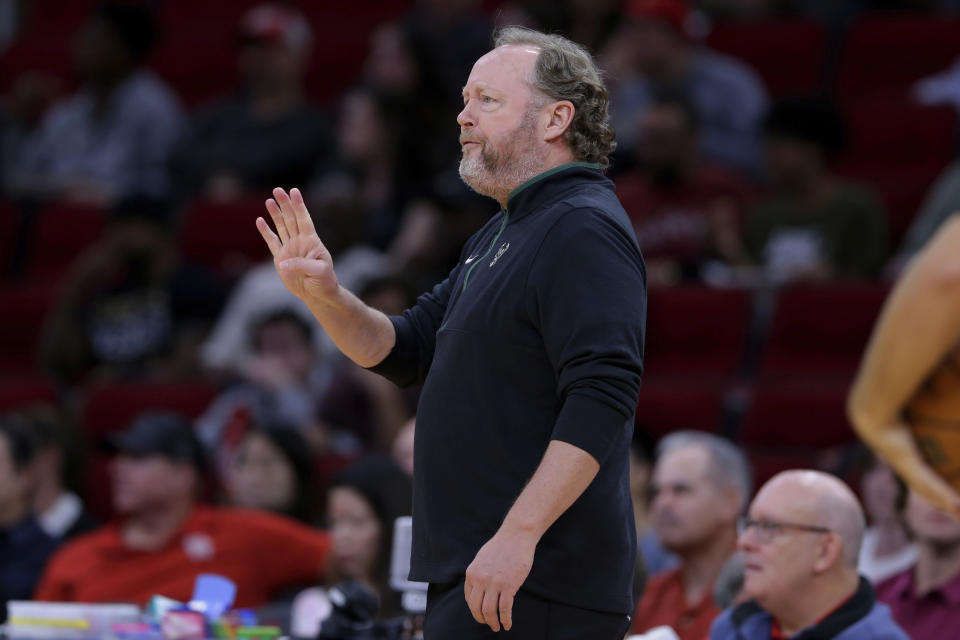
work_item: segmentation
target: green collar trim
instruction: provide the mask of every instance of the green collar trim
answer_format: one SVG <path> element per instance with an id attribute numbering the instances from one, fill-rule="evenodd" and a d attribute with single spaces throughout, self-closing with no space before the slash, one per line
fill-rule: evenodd
<path id="1" fill-rule="evenodd" d="M 564 163 L 548 170 L 529 179 L 511 191 L 508 196 L 508 202 L 525 189 L 534 184 L 546 178 L 563 170 L 573 167 L 582 167 L 599 170 L 601 169 L 600 163 L 578 162 Z"/>

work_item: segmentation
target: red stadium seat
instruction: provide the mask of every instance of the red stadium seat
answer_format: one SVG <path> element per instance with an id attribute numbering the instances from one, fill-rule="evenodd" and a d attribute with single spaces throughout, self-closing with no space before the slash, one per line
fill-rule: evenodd
<path id="1" fill-rule="evenodd" d="M 796 384 L 762 385 L 754 391 L 752 402 L 746 412 L 737 440 L 747 453 L 753 467 L 756 486 L 760 486 L 775 474 L 788 469 L 821 469 L 835 474 L 850 473 L 843 468 L 849 463 L 850 452 L 856 451 L 858 441 L 846 417 L 845 406 L 849 385 L 826 382 L 809 382 Z"/>
<path id="2" fill-rule="evenodd" d="M 741 59 L 758 72 L 772 95 L 779 96 L 814 92 L 819 88 L 826 50 L 825 28 L 816 22 L 803 20 L 784 20 L 763 22 L 721 24 L 708 35 L 706 42 L 711 48 Z"/>
<path id="3" fill-rule="evenodd" d="M 0 287 L 0 332 L 0 368 L 9 369 L 30 369 L 36 365 L 39 339 L 48 313 L 55 301 L 56 289 L 51 283 L 39 283 L 13 284 Z"/>
<path id="4" fill-rule="evenodd" d="M 755 390 L 752 401 L 745 415 L 738 439 L 745 445 L 775 447 L 823 449 L 853 443 L 857 439 L 846 417 L 846 401 L 849 385 L 837 383 L 806 382 L 797 384 L 763 385 Z"/>
<path id="5" fill-rule="evenodd" d="M 259 262 L 269 257 L 269 251 L 255 225 L 256 217 L 265 216 L 264 198 L 227 203 L 196 201 L 185 213 L 179 239 L 182 252 L 185 257 L 227 276 L 238 276 L 252 263 Z"/>
<path id="6" fill-rule="evenodd" d="M 930 185 L 954 157 L 956 142 L 956 114 L 952 108 L 921 106 L 908 101 L 874 100 L 860 100 L 848 105 L 846 118 L 849 132 L 848 151 L 835 167 L 836 171 L 845 177 L 866 183 L 878 191 L 882 198 L 889 218 L 890 246 L 896 247 L 916 213 Z"/>
<path id="7" fill-rule="evenodd" d="M 852 161 L 909 166 L 920 164 L 942 168 L 953 159 L 956 152 L 957 117 L 953 108 L 944 106 L 924 106 L 905 100 L 860 100 L 846 106 L 846 122 L 849 136 L 844 161 Z"/>
<path id="8" fill-rule="evenodd" d="M 72 0 L 68 3 L 61 0 L 31 0 L 28 11 L 24 12 L 25 23 L 21 28 L 17 39 L 0 56 L 0 91 L 5 92 L 20 75 L 27 71 L 36 71 L 53 74 L 65 79 L 70 77 L 74 69 L 72 48 L 75 35 L 87 17 L 98 4 L 100 0 Z"/>
<path id="9" fill-rule="evenodd" d="M 888 292 L 887 285 L 851 285 L 801 286 L 784 289 L 780 294 L 760 365 L 760 377 L 766 379 L 784 379 L 801 377 L 828 378 L 835 380 L 848 380 L 854 375 L 876 319 Z"/>
<path id="10" fill-rule="evenodd" d="M 35 373 L 24 372 L 17 374 L 0 374 L 0 413 L 16 410 L 38 404 L 56 404 L 59 399 L 58 391 L 56 385 L 48 377 Z"/>
<path id="11" fill-rule="evenodd" d="M 12 261 L 16 245 L 19 240 L 18 236 L 19 230 L 19 223 L 17 211 L 11 203 L 0 200 L 0 280 L 7 276 L 12 265 Z"/>
<path id="12" fill-rule="evenodd" d="M 29 275 L 39 277 L 57 277 L 63 274 L 77 257 L 98 239 L 104 227 L 104 211 L 98 207 L 82 205 L 51 204 L 40 211 L 28 253 L 26 270 Z"/>
<path id="13" fill-rule="evenodd" d="M 216 390 L 209 382 L 201 381 L 163 383 L 157 382 L 129 382 L 99 385 L 90 389 L 83 407 L 81 423 L 88 438 L 93 442 L 107 433 L 124 429 L 140 413 L 150 410 L 170 410 L 178 412 L 192 419 L 200 415 L 209 405 L 216 396 Z"/>
<path id="14" fill-rule="evenodd" d="M 723 392 L 719 389 L 704 385 L 697 385 L 678 381 L 663 383 L 644 383 L 640 391 L 635 423 L 637 428 L 646 431 L 655 438 L 659 438 L 673 431 L 682 430 L 694 430 L 710 432 L 720 431 L 723 412 Z"/>
<path id="15" fill-rule="evenodd" d="M 876 96 L 906 96 L 912 86 L 918 79 L 946 68 L 960 55 L 960 19 L 930 16 L 878 15 L 863 17 L 852 27 L 844 50 L 839 73 L 838 89 L 842 100 L 848 100 Z"/>
<path id="16" fill-rule="evenodd" d="M 196 35 L 192 35 L 197 24 L 190 23 L 191 30 L 181 33 L 182 26 L 160 42 L 149 58 L 149 66 L 168 84 L 187 108 L 194 108 L 226 96 L 233 92 L 237 85 L 236 43 L 232 32 L 226 32 L 224 23 L 214 23 Z"/>
<path id="17" fill-rule="evenodd" d="M 818 469 L 816 451 L 779 448 L 757 447 L 745 446 L 745 450 L 753 472 L 754 491 L 758 490 L 767 481 L 780 472 L 795 469 Z"/>
<path id="18" fill-rule="evenodd" d="M 307 76 L 307 86 L 312 98 L 323 101 L 328 101 L 357 81 L 361 74 L 363 63 L 366 58 L 370 36 L 378 24 L 395 19 L 414 3 L 407 0 L 383 0 L 361 3 L 339 0 L 335 2 L 319 2 L 303 3 L 301 7 L 316 30 L 311 63 Z"/>
<path id="19" fill-rule="evenodd" d="M 222 97 L 234 90 L 237 84 L 237 27 L 244 13 L 260 0 L 240 0 L 228 3 L 199 2 L 188 0 L 169 0 L 161 7 L 161 20 L 166 34 L 150 58 L 150 64 L 178 93 L 187 105 L 193 106 Z M 321 100 L 330 100 L 356 80 L 365 58 L 369 33 L 377 23 L 396 17 L 411 3 L 397 0 L 381 0 L 367 3 L 333 2 L 303 2 L 297 4 L 315 31 L 306 83 L 311 97 Z"/>
<path id="20" fill-rule="evenodd" d="M 653 288 L 649 289 L 645 360 L 645 375 L 653 379 L 675 376 L 716 379 L 731 376 L 741 364 L 751 307 L 750 297 L 745 291 L 728 289 L 714 289 L 698 286 Z"/>

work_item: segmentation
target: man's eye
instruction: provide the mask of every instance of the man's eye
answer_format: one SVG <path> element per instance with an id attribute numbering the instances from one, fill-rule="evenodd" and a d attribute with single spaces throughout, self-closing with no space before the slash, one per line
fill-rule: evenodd
<path id="1" fill-rule="evenodd" d="M 489 103 L 493 102 L 493 99 L 489 96 L 483 95 L 482 94 L 480 98 L 483 103 Z"/>

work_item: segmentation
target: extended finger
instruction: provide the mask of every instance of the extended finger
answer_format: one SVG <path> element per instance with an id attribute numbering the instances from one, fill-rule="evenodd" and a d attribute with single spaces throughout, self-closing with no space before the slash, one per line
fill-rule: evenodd
<path id="1" fill-rule="evenodd" d="M 484 592 L 482 588 L 474 586 L 466 596 L 466 601 L 473 617 L 477 622 L 483 624 L 484 620 L 482 612 L 482 605 Z"/>
<path id="2" fill-rule="evenodd" d="M 298 229 L 294 207 L 289 194 L 280 188 L 274 190 L 274 194 L 278 203 L 288 233 L 292 237 L 298 234 Z M 279 190 L 280 197 L 276 197 Z"/>
<path id="3" fill-rule="evenodd" d="M 256 221 L 256 226 L 272 254 L 275 258 L 282 248 L 282 244 L 276 234 L 273 233 L 268 224 L 262 217 L 258 217 Z"/>
<path id="4" fill-rule="evenodd" d="M 301 234 L 310 234 L 315 233 L 313 222 L 305 203 L 301 192 L 297 187 L 290 190 L 290 198 L 292 203 L 298 230 Z"/>
<path id="5" fill-rule="evenodd" d="M 283 215 L 279 203 L 279 198 L 275 199 L 267 199 L 266 204 L 267 211 L 270 215 L 276 229 L 277 234 L 281 242 L 285 244 L 289 241 L 290 235 L 285 224 Z M 274 191 L 274 196 L 278 191 L 283 192 L 278 189 Z"/>
<path id="6" fill-rule="evenodd" d="M 500 598 L 500 594 L 498 590 L 494 588 L 488 588 L 485 593 L 481 607 L 483 618 L 483 622 L 489 626 L 495 632 L 500 631 L 500 624 L 498 614 L 498 606 Z"/>
<path id="7" fill-rule="evenodd" d="M 501 592 L 499 599 L 499 615 L 500 621 L 503 626 L 504 630 L 509 631 L 512 626 L 512 609 L 515 595 L 505 590 L 506 591 Z"/>

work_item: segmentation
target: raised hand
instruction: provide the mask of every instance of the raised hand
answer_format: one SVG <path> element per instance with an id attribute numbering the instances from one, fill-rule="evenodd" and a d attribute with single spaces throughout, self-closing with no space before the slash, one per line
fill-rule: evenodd
<path id="1" fill-rule="evenodd" d="M 280 187 L 273 190 L 274 198 L 266 200 L 265 206 L 276 228 L 275 234 L 262 216 L 256 220 L 256 225 L 272 253 L 277 271 L 286 287 L 295 295 L 306 302 L 323 302 L 332 301 L 338 291 L 339 285 L 333 266 L 332 257 L 318 236 L 299 189 L 291 189 L 289 195 Z"/>

